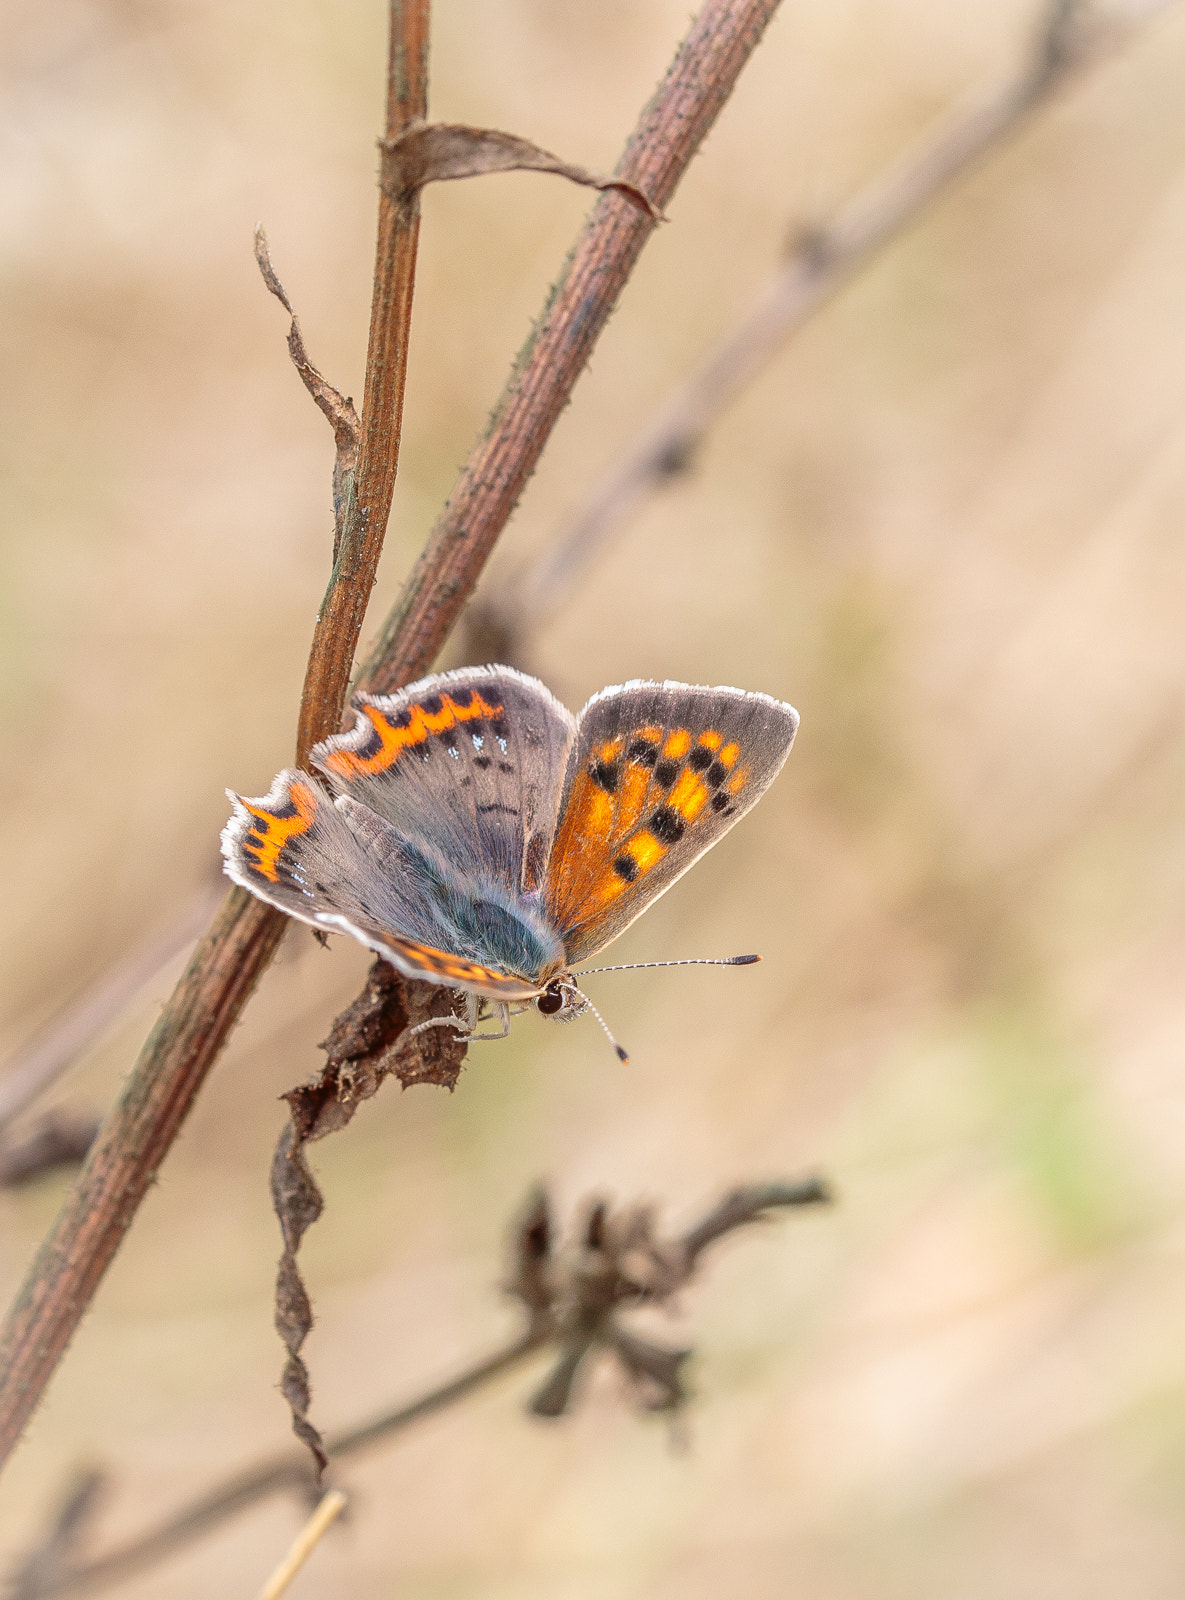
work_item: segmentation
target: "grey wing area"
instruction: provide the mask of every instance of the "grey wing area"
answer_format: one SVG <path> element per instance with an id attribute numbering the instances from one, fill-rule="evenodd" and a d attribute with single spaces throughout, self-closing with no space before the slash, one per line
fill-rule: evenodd
<path id="1" fill-rule="evenodd" d="M 560 930 L 569 962 L 587 958 L 615 938 L 756 803 L 785 763 L 798 727 L 798 715 L 792 707 L 763 694 L 671 683 L 634 682 L 596 694 L 581 713 L 565 779 L 559 823 L 547 877 L 546 908 L 550 922 Z"/>
<path id="2" fill-rule="evenodd" d="M 279 774 L 267 796 L 254 801 L 231 794 L 235 810 L 221 837 L 226 874 L 260 898 L 293 916 L 328 931 L 350 933 L 406 974 L 501 998 L 535 993 L 537 974 L 556 964 L 563 947 L 534 911 L 517 903 L 517 897 L 496 883 L 470 879 L 438 852 L 418 840 L 404 836 L 369 809 L 345 797 L 333 803 L 305 773 L 289 770 Z"/>
<path id="3" fill-rule="evenodd" d="M 490 666 L 433 675 L 389 696 L 355 698 L 355 728 L 316 745 L 311 758 L 339 792 L 365 805 L 404 834 L 423 841 L 463 874 L 480 875 L 521 893 L 531 893 L 542 880 L 555 829 L 563 773 L 575 731 L 575 719 L 539 681 L 506 667 Z"/>

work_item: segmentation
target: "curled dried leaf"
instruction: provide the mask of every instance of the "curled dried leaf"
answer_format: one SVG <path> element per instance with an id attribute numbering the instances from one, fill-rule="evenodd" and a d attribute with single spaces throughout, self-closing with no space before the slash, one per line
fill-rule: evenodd
<path id="1" fill-rule="evenodd" d="M 417 1035 L 408 1031 L 429 1016 L 449 1014 L 453 993 L 446 989 L 405 981 L 387 962 L 375 960 L 362 993 L 336 1020 L 323 1045 L 328 1059 L 318 1076 L 285 1094 L 291 1116 L 277 1147 L 272 1166 L 272 1199 L 285 1244 L 276 1279 L 275 1324 L 288 1354 L 279 1386 L 291 1409 L 293 1430 L 313 1453 L 319 1481 L 327 1462 L 322 1436 L 308 1418 L 311 1396 L 308 1371 L 299 1351 L 313 1324 L 312 1304 L 295 1260 L 304 1234 L 322 1213 L 323 1199 L 304 1154 L 304 1146 L 348 1125 L 361 1102 L 373 1096 L 388 1076 L 396 1076 L 406 1088 L 414 1083 L 431 1083 L 453 1089 L 467 1048 L 454 1031 L 435 1027 Z"/>
<path id="2" fill-rule="evenodd" d="M 356 469 L 361 425 L 353 401 L 329 383 L 311 361 L 305 348 L 298 318 L 285 288 L 274 268 L 266 235 L 262 225 L 257 225 L 254 237 L 255 257 L 267 288 L 279 300 L 291 317 L 288 344 L 290 356 L 308 392 L 333 429 L 336 451 L 333 481 L 335 520 L 339 523 L 348 488 Z M 335 558 L 340 537 L 335 542 Z"/>
<path id="3" fill-rule="evenodd" d="M 450 123 L 415 124 L 396 139 L 381 141 L 382 159 L 381 187 L 388 196 L 406 203 L 428 183 L 514 170 L 535 170 L 564 177 L 575 183 L 600 190 L 617 190 L 628 197 L 655 221 L 663 220 L 660 211 L 640 188 L 625 180 L 596 173 L 576 164 L 567 162 L 526 139 L 503 131 Z"/>

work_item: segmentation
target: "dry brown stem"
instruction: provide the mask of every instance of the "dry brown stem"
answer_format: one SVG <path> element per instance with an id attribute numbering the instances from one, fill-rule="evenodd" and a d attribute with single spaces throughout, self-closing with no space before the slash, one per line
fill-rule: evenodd
<path id="1" fill-rule="evenodd" d="M 669 397 L 631 448 L 596 485 L 576 518 L 537 562 L 518 572 L 467 619 L 476 655 L 522 665 L 530 636 L 560 607 L 592 560 L 647 496 L 686 470 L 703 436 L 733 401 L 781 352 L 788 340 L 857 272 L 900 235 L 975 163 L 999 146 L 1088 67 L 1111 58 L 1139 27 L 1170 1 L 1156 0 L 1098 8 L 1081 0 L 1053 0 L 1043 11 L 1028 56 L 1014 79 L 959 112 L 896 167 L 876 179 L 829 222 L 797 231 L 788 259 L 747 314 L 682 386 Z"/>

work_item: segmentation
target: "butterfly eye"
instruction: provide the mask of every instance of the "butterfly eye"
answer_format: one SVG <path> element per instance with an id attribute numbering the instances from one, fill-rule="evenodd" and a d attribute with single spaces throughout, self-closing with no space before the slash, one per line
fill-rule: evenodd
<path id="1" fill-rule="evenodd" d="M 558 1013 L 563 1007 L 565 1003 L 565 998 L 560 985 L 556 980 L 547 986 L 547 990 L 535 1000 L 539 1012 L 547 1016 L 552 1016 Z"/>

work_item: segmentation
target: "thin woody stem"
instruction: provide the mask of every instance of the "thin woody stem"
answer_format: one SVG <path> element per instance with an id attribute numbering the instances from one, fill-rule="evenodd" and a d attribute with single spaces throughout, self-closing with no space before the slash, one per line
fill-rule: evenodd
<path id="1" fill-rule="evenodd" d="M 390 510 L 398 462 L 420 218 L 419 193 L 398 200 L 380 188 L 375 270 L 357 473 L 347 490 L 347 504 L 329 587 L 315 624 L 298 729 L 296 766 L 305 767 L 311 746 L 341 725 L 354 655 L 374 580 Z M 385 139 L 397 138 L 414 121 L 426 118 L 430 0 L 392 0 Z"/>
<path id="2" fill-rule="evenodd" d="M 531 338 L 494 409 L 492 425 L 471 454 L 361 676 L 360 686 L 379 692 L 391 690 L 430 668 L 455 618 L 457 593 L 471 593 L 473 571 L 481 566 L 511 514 L 656 221 L 625 194 L 610 191 L 600 197 L 581 232 Z M 630 138 L 614 171 L 664 210 L 687 167 L 731 93 L 738 76 L 776 10 L 779 0 L 707 0 Z"/>
<path id="3" fill-rule="evenodd" d="M 43 1242 L 0 1334 L 0 1464 L 8 1459 L 232 1027 L 281 939 L 287 919 L 237 887 L 226 896 L 147 1041 L 52 1228 Z M 360 458 L 328 593 L 318 616 L 298 720 L 297 759 L 302 760 L 311 743 L 339 727 L 352 661 L 384 536 L 397 460 L 418 219 L 415 206 L 401 207 L 382 195 Z M 426 114 L 429 0 L 392 0 L 386 137 L 396 137 L 411 119 Z"/>

